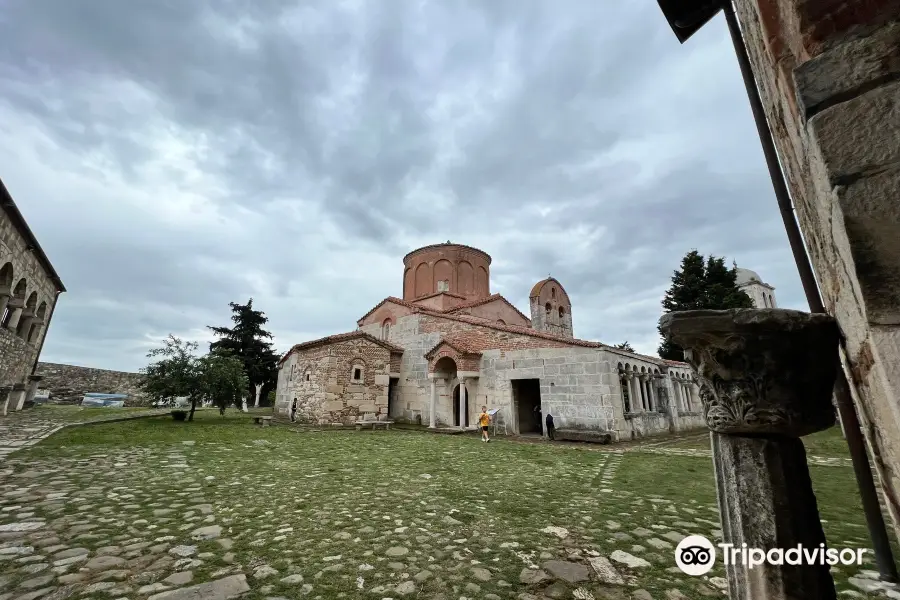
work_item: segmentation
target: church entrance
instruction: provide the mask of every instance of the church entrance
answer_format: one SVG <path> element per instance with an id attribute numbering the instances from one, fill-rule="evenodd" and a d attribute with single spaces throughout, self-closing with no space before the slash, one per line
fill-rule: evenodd
<path id="1" fill-rule="evenodd" d="M 460 419 L 459 415 L 460 403 L 460 387 L 458 384 L 454 387 L 453 394 L 453 418 L 454 426 L 460 426 Z M 469 395 L 467 392 L 464 408 L 465 413 L 464 426 L 469 427 Z"/>
<path id="2" fill-rule="evenodd" d="M 518 434 L 543 434 L 543 417 L 540 394 L 540 379 L 520 379 L 511 381 L 514 406 L 514 413 L 517 418 Z"/>

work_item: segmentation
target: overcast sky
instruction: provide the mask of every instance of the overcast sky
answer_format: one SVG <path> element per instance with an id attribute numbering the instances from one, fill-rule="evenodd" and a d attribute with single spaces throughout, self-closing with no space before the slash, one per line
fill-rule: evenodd
<path id="1" fill-rule="evenodd" d="M 692 248 L 733 259 L 775 286 L 781 307 L 805 307 L 724 20 L 719 16 L 685 46 L 679 46 L 654 1 L 502 0 L 241 1 L 237 0 L 1 0 L 0 16 L 0 174 L 69 290 L 60 300 L 42 360 L 132 371 L 146 365 L 146 351 L 169 333 L 204 342 L 210 339 L 203 326 L 229 322 L 228 302 L 253 300 L 268 315 L 279 351 L 295 343 L 356 328 L 355 321 L 387 295 L 402 295 L 402 256 L 415 247 L 449 240 L 479 247 L 493 256 L 490 285 L 527 314 L 530 286 L 550 273 L 564 284 L 572 299 L 575 336 L 612 344 L 628 340 L 638 351 L 655 354 L 660 300 L 681 257 Z"/>

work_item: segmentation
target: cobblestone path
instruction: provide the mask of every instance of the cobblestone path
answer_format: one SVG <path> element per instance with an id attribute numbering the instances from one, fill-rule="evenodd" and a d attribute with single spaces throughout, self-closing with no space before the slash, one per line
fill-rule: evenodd
<path id="1" fill-rule="evenodd" d="M 38 409 L 29 409 L 10 413 L 5 417 L 0 417 L 0 463 L 10 454 L 25 447 L 34 445 L 64 427 L 87 423 L 91 423 L 124 420 L 135 418 L 143 418 L 150 415 L 159 415 L 167 413 L 169 409 L 152 410 L 124 413 L 113 413 L 117 409 L 110 409 L 111 415 L 98 415 L 94 413 L 89 413 L 79 420 L 79 413 L 75 412 L 65 415 L 65 419 L 46 411 Z"/>

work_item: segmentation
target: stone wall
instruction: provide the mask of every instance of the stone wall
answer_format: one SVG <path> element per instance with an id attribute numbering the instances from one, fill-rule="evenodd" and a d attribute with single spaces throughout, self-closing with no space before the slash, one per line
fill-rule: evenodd
<path id="1" fill-rule="evenodd" d="M 388 414 L 388 391 L 390 378 L 391 352 L 386 348 L 364 337 L 350 339 L 323 344 L 295 351 L 282 366 L 279 374 L 276 413 L 289 417 L 294 397 L 298 402 L 297 420 L 306 423 L 352 423 L 357 417 L 367 413 Z M 360 370 L 360 379 L 354 378 L 356 368 Z"/>
<path id="2" fill-rule="evenodd" d="M 640 356 L 599 347 L 578 347 L 561 340 L 552 340 L 484 327 L 469 323 L 431 315 L 415 314 L 398 319 L 390 334 L 390 343 L 404 347 L 397 393 L 398 402 L 393 402 L 391 417 L 413 421 L 419 416 L 424 424 L 429 421 L 431 383 L 428 377 L 428 361 L 423 357 L 446 334 L 460 335 L 472 331 L 492 339 L 498 349 L 484 350 L 479 368 L 480 377 L 468 381 L 469 421 L 471 425 L 482 405 L 503 409 L 511 433 L 516 433 L 512 379 L 541 379 L 541 406 L 553 413 L 557 427 L 600 429 L 615 432 L 617 439 L 628 439 L 704 427 L 700 413 L 641 413 L 625 415 L 617 365 L 624 360 L 639 364 Z M 453 425 L 453 391 L 459 381 L 455 379 L 437 385 L 436 421 L 440 425 Z M 360 329 L 378 336 L 380 325 L 373 323 Z M 669 398 L 674 398 L 670 378 L 665 378 Z M 670 370 L 687 373 L 691 370 L 684 365 Z M 646 367 L 660 366 L 656 363 L 646 361 Z"/>
<path id="3" fill-rule="evenodd" d="M 141 375 L 136 373 L 116 371 L 53 363 L 39 362 L 36 374 L 44 378 L 39 385 L 39 389 L 50 393 L 50 402 L 67 404 L 80 403 L 85 393 L 104 393 L 127 394 L 126 406 L 138 406 L 148 404 L 149 400 L 140 387 Z"/>
<path id="4" fill-rule="evenodd" d="M 737 7 L 754 71 L 826 307 L 838 321 L 845 339 L 844 349 L 858 395 L 858 411 L 894 525 L 900 535 L 900 377 L 900 175 L 900 15 L 900 0 L 849 0 L 821 2 L 806 0 L 738 0 Z"/>
<path id="5" fill-rule="evenodd" d="M 0 385 L 10 386 L 17 383 L 25 383 L 27 378 L 31 373 L 37 351 L 37 347 L 16 335 L 14 331 L 0 327 Z"/>

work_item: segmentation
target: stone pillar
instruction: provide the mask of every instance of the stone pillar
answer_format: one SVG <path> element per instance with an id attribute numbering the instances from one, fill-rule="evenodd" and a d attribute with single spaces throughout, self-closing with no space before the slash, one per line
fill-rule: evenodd
<path id="1" fill-rule="evenodd" d="M 15 411 L 21 410 L 23 406 L 26 393 L 26 386 L 22 383 L 16 383 L 13 387 L 9 395 L 9 406 L 10 410 Z"/>
<path id="2" fill-rule="evenodd" d="M 0 386 L 0 416 L 6 416 L 8 412 L 9 395 L 12 389 L 12 386 Z"/>
<path id="3" fill-rule="evenodd" d="M 648 378 L 646 374 L 642 374 L 640 378 L 641 387 L 643 396 L 643 402 L 644 410 L 648 411 L 652 408 L 651 403 L 649 391 L 649 383 Z"/>
<path id="4" fill-rule="evenodd" d="M 23 312 L 16 327 L 16 334 L 27 342 L 31 327 L 32 324 L 35 319 L 35 314 L 29 309 L 25 312 Z"/>
<path id="5" fill-rule="evenodd" d="M 23 309 L 22 307 L 14 306 L 10 306 L 11 312 L 11 317 L 7 327 L 8 330 L 15 332 L 17 328 L 19 320 L 21 316 Z"/>
<path id="6" fill-rule="evenodd" d="M 641 403 L 637 383 L 637 377 L 633 372 L 629 371 L 627 374 L 629 389 L 631 408 L 631 412 L 640 412 L 641 408 Z"/>
<path id="7" fill-rule="evenodd" d="M 838 353 L 839 331 L 835 320 L 827 315 L 779 309 L 735 309 L 724 311 L 703 310 L 668 313 L 659 321 L 662 335 L 685 349 L 685 358 L 694 368 L 699 378 L 704 417 L 712 433 L 712 449 L 724 544 L 767 551 L 778 548 L 785 552 L 799 545 L 811 551 L 826 544 L 801 437 L 834 426 L 835 420 L 831 399 L 839 365 Z M 835 600 L 836 594 L 829 565 L 759 565 L 751 568 L 739 560 L 725 563 L 731 600 L 786 600 L 804 598 Z M 717 558 L 724 560 L 722 547 Z"/>
<path id="8" fill-rule="evenodd" d="M 679 389 L 678 383 L 677 379 L 672 378 L 670 379 L 673 392 L 674 399 L 677 406 L 679 410 L 685 410 Z"/>
<path id="9" fill-rule="evenodd" d="M 648 376 L 648 382 L 649 396 L 652 409 L 656 411 L 660 410 L 659 398 L 656 391 L 656 376 L 652 374 Z"/>
<path id="10" fill-rule="evenodd" d="M 26 393 L 25 398 L 25 402 L 30 402 L 34 400 L 40 381 L 43 379 L 43 376 L 36 375 L 32 375 L 28 377 L 29 382 Z"/>
<path id="11" fill-rule="evenodd" d="M 6 308 L 10 298 L 10 293 L 0 293 L 0 318 L 2 318 L 3 313 Z"/>
<path id="12" fill-rule="evenodd" d="M 429 418 L 429 428 L 436 429 L 436 418 L 437 390 L 437 386 L 436 381 L 432 376 L 431 381 L 431 386 Z"/>
<path id="13" fill-rule="evenodd" d="M 464 429 L 465 425 L 466 405 L 466 389 L 465 380 L 461 378 L 459 385 L 460 389 L 459 400 L 459 427 Z"/>

